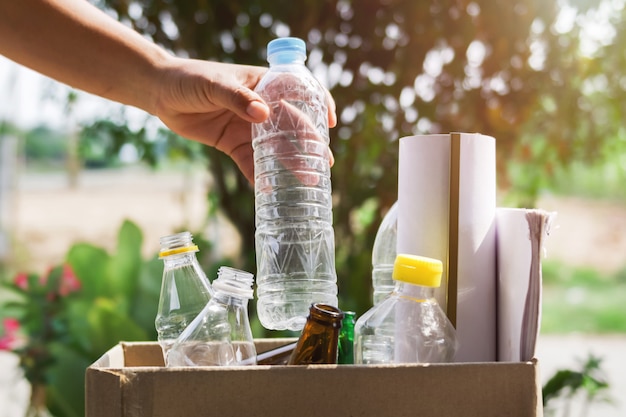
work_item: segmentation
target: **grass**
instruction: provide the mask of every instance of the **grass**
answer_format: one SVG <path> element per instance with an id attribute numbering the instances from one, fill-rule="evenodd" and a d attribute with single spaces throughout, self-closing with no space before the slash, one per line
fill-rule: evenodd
<path id="1" fill-rule="evenodd" d="M 543 289 L 542 320 L 541 329 L 542 333 L 568 333 L 572 332 L 587 333 L 626 333 L 626 269 L 612 275 L 607 275 L 591 269 L 579 268 L 573 268 L 553 261 L 543 263 Z"/>

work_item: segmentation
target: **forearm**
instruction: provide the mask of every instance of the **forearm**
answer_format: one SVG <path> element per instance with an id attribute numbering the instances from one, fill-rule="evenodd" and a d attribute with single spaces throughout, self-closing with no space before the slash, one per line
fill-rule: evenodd
<path id="1" fill-rule="evenodd" d="M 166 65 L 169 56 L 166 52 L 131 29 L 114 20 L 84 0 L 0 0 L 0 54 L 50 77 L 76 88 L 123 103 L 132 105 L 153 113 L 157 94 L 155 86 L 159 85 L 159 69 Z"/>

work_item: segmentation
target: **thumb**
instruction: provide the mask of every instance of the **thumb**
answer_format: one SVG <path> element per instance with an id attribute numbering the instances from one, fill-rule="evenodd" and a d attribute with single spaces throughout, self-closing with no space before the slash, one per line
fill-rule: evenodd
<path id="1" fill-rule="evenodd" d="M 258 123 L 264 121 L 269 115 L 270 111 L 267 105 L 258 94 L 246 87 L 241 85 L 231 85 L 220 89 L 216 92 L 215 103 L 231 111 L 246 121 L 253 123 Z"/>

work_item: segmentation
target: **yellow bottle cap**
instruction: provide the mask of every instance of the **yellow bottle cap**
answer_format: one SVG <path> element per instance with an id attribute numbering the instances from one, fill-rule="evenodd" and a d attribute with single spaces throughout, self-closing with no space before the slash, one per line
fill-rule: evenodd
<path id="1" fill-rule="evenodd" d="M 442 262 L 436 259 L 413 255 L 403 254 L 398 254 L 395 260 L 392 279 L 412 284 L 430 287 L 439 287 L 441 283 L 441 278 L 443 270 L 443 266 Z"/>

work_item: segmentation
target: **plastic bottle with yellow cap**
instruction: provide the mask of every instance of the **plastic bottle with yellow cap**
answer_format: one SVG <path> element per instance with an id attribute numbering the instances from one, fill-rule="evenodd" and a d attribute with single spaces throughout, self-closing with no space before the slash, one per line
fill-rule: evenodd
<path id="1" fill-rule="evenodd" d="M 429 258 L 411 255 L 398 254 L 394 263 L 393 278 L 395 282 L 395 287 L 393 292 L 359 318 L 355 326 L 355 363 L 362 364 L 401 363 L 434 363 L 451 362 L 454 358 L 458 344 L 455 329 L 439 305 L 434 297 L 434 290 L 441 284 L 442 266 L 441 261 Z"/>
<path id="2" fill-rule="evenodd" d="M 158 340 L 162 348 L 165 357 L 175 340 L 203 309 L 211 299 L 212 291 L 211 284 L 198 262 L 196 255 L 198 248 L 193 242 L 191 233 L 186 232 L 165 236 L 160 239 L 161 249 L 158 257 L 163 260 L 164 266 L 159 303 L 155 324 L 158 335 Z"/>

